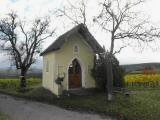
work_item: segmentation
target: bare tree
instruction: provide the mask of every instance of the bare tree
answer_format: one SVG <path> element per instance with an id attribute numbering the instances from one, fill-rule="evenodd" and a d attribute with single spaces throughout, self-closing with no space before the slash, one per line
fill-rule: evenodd
<path id="1" fill-rule="evenodd" d="M 59 9 L 56 11 L 58 16 L 63 16 L 67 17 L 70 21 L 72 21 L 73 24 L 77 25 L 83 23 L 85 26 L 86 24 L 87 19 L 86 16 L 87 16 L 86 13 L 87 6 L 86 6 L 87 4 L 86 0 L 82 0 L 78 1 L 78 6 L 74 5 L 73 3 L 68 0 L 67 1 L 68 5 L 67 7 L 65 6 L 61 9 Z"/>
<path id="2" fill-rule="evenodd" d="M 49 32 L 49 28 L 50 22 L 48 18 L 36 19 L 31 26 L 31 27 L 24 25 L 27 23 L 20 21 L 20 19 L 15 12 L 11 12 L 13 13 L 9 13 L 7 17 L 3 19 L 0 20 L 0 43 L 2 50 L 6 51 L 11 58 L 12 61 L 16 68 L 20 70 L 20 84 L 21 88 L 26 88 L 26 75 L 28 70 L 33 63 L 35 63 L 37 54 L 40 53 L 42 41 L 53 35 L 54 31 Z M 30 29 L 28 30 L 24 29 L 26 28 Z"/>
<path id="3" fill-rule="evenodd" d="M 118 41 L 122 41 L 128 39 L 136 40 L 136 41 L 140 43 L 142 42 L 146 42 L 144 43 L 150 42 L 160 37 L 160 34 L 159 29 L 152 26 L 149 21 L 143 19 L 139 17 L 140 12 L 138 10 L 136 13 L 136 8 L 144 2 L 144 0 L 138 0 L 131 2 L 119 0 L 105 0 L 104 3 L 100 4 L 104 7 L 99 15 L 99 16 L 94 18 L 94 21 L 98 23 L 107 34 L 109 33 L 111 37 L 110 38 L 110 50 L 109 48 L 108 53 L 105 54 L 106 58 L 107 74 L 106 72 L 107 78 L 107 86 L 106 84 L 108 100 L 111 101 L 113 98 L 113 79 L 112 66 L 111 61 L 112 63 L 111 56 L 117 53 L 120 53 L 121 51 L 126 45 L 123 46 L 118 50 L 117 51 L 113 48 L 115 48 L 115 43 Z"/>

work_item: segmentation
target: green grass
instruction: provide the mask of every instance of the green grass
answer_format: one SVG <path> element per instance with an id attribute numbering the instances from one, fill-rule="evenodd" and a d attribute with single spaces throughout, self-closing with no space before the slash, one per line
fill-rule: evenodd
<path id="1" fill-rule="evenodd" d="M 41 87 L 37 87 L 33 89 L 31 89 L 27 92 L 23 93 L 19 93 L 18 91 L 9 89 L 0 89 L 1 92 L 15 96 L 22 97 L 27 99 L 39 101 L 59 106 L 68 109 L 82 111 L 92 112 L 99 113 L 105 115 L 109 115 L 115 117 L 120 119 L 118 120 L 159 120 L 160 116 L 160 88 L 150 88 L 146 89 L 142 88 L 133 88 L 135 89 L 129 88 L 134 91 L 132 92 L 135 93 L 130 96 L 131 97 L 127 97 L 123 94 L 119 94 L 121 93 L 115 95 L 115 100 L 112 102 L 108 102 L 106 101 L 106 97 L 104 93 L 95 93 L 94 95 L 86 96 L 63 96 L 59 98 L 58 98 L 49 91 Z M 32 80 L 31 85 L 32 87 L 37 85 L 36 84 L 40 85 L 38 81 L 34 83 L 34 80 Z"/>
<path id="2" fill-rule="evenodd" d="M 7 116 L 1 113 L 0 114 L 0 120 L 10 120 Z"/>
<path id="3" fill-rule="evenodd" d="M 15 90 L 19 89 L 20 80 L 17 78 L 18 79 L 15 78 L 13 79 L 0 79 L 0 88 L 5 89 L 15 89 L 13 90 L 17 89 Z M 33 88 L 37 86 L 40 86 L 41 84 L 41 79 L 35 78 L 31 78 L 27 79 L 27 84 L 28 88 Z"/>

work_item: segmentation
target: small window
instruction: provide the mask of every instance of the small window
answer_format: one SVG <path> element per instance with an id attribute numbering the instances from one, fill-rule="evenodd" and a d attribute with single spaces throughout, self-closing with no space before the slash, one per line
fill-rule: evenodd
<path id="1" fill-rule="evenodd" d="M 79 49 L 77 45 L 75 45 L 74 48 L 74 53 L 78 53 L 79 51 Z"/>
<path id="2" fill-rule="evenodd" d="M 46 72 L 49 72 L 49 63 L 47 59 L 46 64 Z"/>

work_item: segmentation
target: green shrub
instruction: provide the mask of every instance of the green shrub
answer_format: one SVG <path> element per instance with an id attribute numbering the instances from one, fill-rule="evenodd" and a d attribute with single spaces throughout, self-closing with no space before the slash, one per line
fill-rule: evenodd
<path id="1" fill-rule="evenodd" d="M 104 91 L 105 91 L 105 87 L 107 83 L 107 75 L 106 77 L 107 70 L 105 66 L 106 66 L 105 64 L 106 60 L 105 60 L 104 56 L 100 56 L 100 58 L 99 59 L 95 59 L 94 66 L 93 71 L 92 69 L 92 74 L 96 81 L 97 86 L 98 88 L 103 90 Z M 119 61 L 117 60 L 115 56 L 112 56 L 112 60 L 113 76 L 113 86 L 116 87 L 124 87 L 124 72 L 123 68 L 119 65 Z"/>

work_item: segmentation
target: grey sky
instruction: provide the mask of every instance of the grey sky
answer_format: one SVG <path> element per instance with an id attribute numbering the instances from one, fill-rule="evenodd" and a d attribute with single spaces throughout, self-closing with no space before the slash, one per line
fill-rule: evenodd
<path id="1" fill-rule="evenodd" d="M 66 0 L 0 0 L 0 17 L 2 17 L 8 12 L 11 10 L 17 11 L 21 18 L 26 18 L 31 20 L 35 18 L 35 17 L 44 16 L 47 14 L 52 15 L 55 8 L 60 8 L 63 6 L 62 5 L 66 4 Z M 155 45 L 153 42 L 152 48 L 156 48 L 154 49 L 149 49 L 149 48 L 142 51 L 138 47 L 134 48 L 132 48 L 128 47 L 122 50 L 120 54 L 117 55 L 118 59 L 119 59 L 121 64 L 139 63 L 150 62 L 160 62 L 160 53 L 159 46 L 153 47 Z M 153 23 L 158 25 L 159 22 L 160 24 L 160 17 L 159 13 L 160 9 L 159 4 L 160 6 L 160 1 L 158 0 L 149 0 L 144 4 L 146 5 L 141 6 L 141 10 L 147 13 Z M 50 27 L 55 27 L 58 29 L 55 37 L 50 39 L 46 40 L 43 45 L 43 49 L 44 49 L 55 40 L 55 38 L 62 34 L 63 33 L 67 30 L 71 28 L 71 26 L 68 26 L 62 27 L 66 21 L 67 20 L 57 20 L 56 22 L 54 18 L 52 18 L 53 24 L 54 25 Z M 106 39 L 108 37 L 101 33 L 99 28 L 91 28 L 90 30 L 91 32 L 95 37 L 101 45 L 105 45 L 107 49 L 109 47 L 109 43 Z M 97 4 L 97 0 L 88 0 L 88 4 L 89 8 L 88 13 L 91 17 L 92 16 L 98 11 L 96 7 L 96 10 L 95 8 Z M 0 64 L 2 64 L 5 58 L 1 54 Z M 116 44 L 117 49 L 121 46 L 119 42 L 118 44 Z M 77 0 L 69 0 L 74 2 Z M 90 16 L 88 19 L 92 19 Z M 93 24 L 89 25 L 92 26 L 92 25 Z"/>

